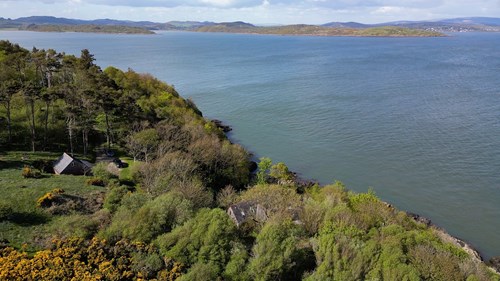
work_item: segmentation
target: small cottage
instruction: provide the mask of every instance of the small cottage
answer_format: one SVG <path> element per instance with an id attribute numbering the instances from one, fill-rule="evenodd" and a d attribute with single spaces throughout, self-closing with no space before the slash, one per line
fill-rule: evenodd
<path id="1" fill-rule="evenodd" d="M 261 204 L 257 204 L 253 202 L 240 202 L 229 207 L 227 211 L 228 214 L 238 227 L 244 222 L 251 220 L 259 222 L 263 222 L 267 220 L 266 210 Z"/>
<path id="2" fill-rule="evenodd" d="M 57 174 L 86 175 L 91 173 L 92 165 L 90 162 L 84 160 L 80 160 L 70 156 L 65 152 L 54 164 L 54 173 Z"/>

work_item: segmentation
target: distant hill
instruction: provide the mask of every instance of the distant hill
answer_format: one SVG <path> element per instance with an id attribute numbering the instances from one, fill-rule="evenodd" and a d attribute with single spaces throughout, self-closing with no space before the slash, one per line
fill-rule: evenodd
<path id="1" fill-rule="evenodd" d="M 89 21 L 74 19 L 62 18 L 58 18 L 50 16 L 33 16 L 29 17 L 23 17 L 13 20 L 13 22 L 24 24 L 38 24 L 36 25 L 45 24 L 51 24 L 58 25 L 60 24 L 67 25 L 89 24 Z"/>
<path id="2" fill-rule="evenodd" d="M 438 32 L 400 27 L 382 27 L 360 28 L 347 28 L 343 27 L 339 28 L 313 25 L 292 25 L 268 27 L 259 27 L 251 25 L 243 25 L 235 23 L 233 24 L 223 24 L 198 28 L 197 32 L 217 32 L 238 33 L 280 35 L 293 35 L 316 36 L 355 36 L 374 37 L 378 36 L 391 37 L 431 37 L 444 36 L 444 34 Z"/>
<path id="3" fill-rule="evenodd" d="M 203 32 L 220 32 L 239 33 L 244 32 L 244 33 L 250 30 L 259 29 L 259 28 L 251 24 L 239 21 L 235 22 L 226 22 L 209 25 L 202 26 L 194 30 L 194 31 Z"/>
<path id="4" fill-rule="evenodd" d="M 322 26 L 326 27 L 345 28 L 365 28 L 370 27 L 370 25 L 354 22 L 331 22 L 329 23 L 323 24 Z"/>
<path id="5" fill-rule="evenodd" d="M 190 21 L 171 21 L 166 23 L 174 27 L 174 29 L 183 30 L 189 30 L 196 29 L 201 27 L 208 26 L 216 25 L 216 23 L 212 22 L 204 21 L 206 22 Z"/>
<path id="6" fill-rule="evenodd" d="M 447 23 L 468 24 L 483 25 L 496 26 L 500 26 L 500 18 L 484 17 L 463 17 L 461 18 L 447 19 L 439 21 L 440 22 Z"/>
<path id="7" fill-rule="evenodd" d="M 440 20 L 422 21 L 400 21 L 372 24 L 365 24 L 354 22 L 332 22 L 324 24 L 321 26 L 340 28 L 366 28 L 386 26 L 393 26 L 404 27 L 414 29 L 421 29 L 429 31 L 446 32 L 500 32 L 500 18 L 478 17 L 464 17 L 462 18 L 444 19 Z"/>
<path id="8" fill-rule="evenodd" d="M 314 35 L 319 36 L 373 36 L 359 34 L 368 34 L 372 32 L 369 28 L 395 27 L 432 32 L 496 32 L 500 32 L 500 18 L 482 17 L 468 17 L 427 21 L 401 21 L 373 24 L 366 24 L 355 22 L 331 22 L 320 25 L 308 25 L 302 24 L 290 25 L 258 26 L 240 21 L 219 23 L 204 21 L 172 21 L 163 23 L 147 21 L 134 21 L 107 19 L 85 20 L 53 17 L 49 16 L 33 16 L 14 19 L 0 18 L 0 28 L 44 31 L 65 29 L 69 31 L 69 26 L 88 26 L 82 29 L 102 31 L 111 29 L 104 26 L 114 26 L 114 30 L 122 33 L 137 33 L 138 30 L 115 27 L 124 27 L 139 28 L 145 30 L 173 30 L 203 32 L 253 33 L 262 34 Z M 382 33 L 388 32 L 389 36 L 435 36 L 434 33 L 427 34 L 420 32 L 408 32 L 404 30 L 386 29 Z M 355 30 L 369 29 L 362 33 Z M 378 28 L 376 34 L 382 30 Z M 61 25 L 66 27 L 55 28 Z M 384 35 L 372 35 L 376 36 L 386 36 Z"/>
<path id="9" fill-rule="evenodd" d="M 128 26 L 118 25 L 104 25 L 86 24 L 74 25 L 52 24 L 53 25 L 47 24 L 40 25 L 34 24 L 29 24 L 31 25 L 24 26 L 19 29 L 23 30 L 43 32 L 75 32 L 98 33 L 106 33 L 129 34 L 154 34 L 154 32 L 144 28 Z"/>
<path id="10" fill-rule="evenodd" d="M 417 28 L 426 30 L 430 30 L 442 32 L 500 32 L 500 18 L 472 17 L 464 18 L 459 18 L 447 19 L 428 21 L 401 21 L 378 24 L 373 25 L 376 26 L 398 26 L 412 28 Z"/>

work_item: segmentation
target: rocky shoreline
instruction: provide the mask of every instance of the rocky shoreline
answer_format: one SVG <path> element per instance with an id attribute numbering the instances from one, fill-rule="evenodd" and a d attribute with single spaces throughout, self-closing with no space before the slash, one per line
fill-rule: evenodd
<path id="1" fill-rule="evenodd" d="M 489 261 L 485 261 L 478 250 L 477 250 L 469 243 L 448 233 L 446 230 L 434 224 L 430 219 L 414 213 L 406 212 L 406 214 L 417 222 L 424 224 L 435 231 L 439 238 L 448 243 L 450 243 L 460 248 L 466 252 L 475 262 L 479 263 L 483 263 L 496 273 L 500 275 L 500 257 L 492 257 Z M 388 208 L 394 208 L 390 203 L 384 202 Z"/>
<path id="2" fill-rule="evenodd" d="M 500 275 L 500 256 L 492 257 L 489 261 L 485 261 L 478 250 L 477 250 L 469 243 L 448 233 L 446 230 L 434 224 L 430 219 L 415 213 L 406 212 L 407 215 L 416 221 L 425 225 L 434 230 L 437 235 L 444 241 L 452 244 L 462 249 L 476 262 L 486 264 L 490 269 Z M 303 179 L 296 172 L 292 172 L 294 177 L 293 181 L 299 186 L 303 188 L 307 186 L 311 186 L 315 184 L 320 184 L 316 181 Z M 220 120 L 216 119 L 210 120 L 225 133 L 232 131 L 231 127 Z M 257 162 L 251 161 L 252 166 L 250 171 L 255 172 L 257 169 Z M 391 203 L 384 202 L 388 208 L 395 209 Z"/>

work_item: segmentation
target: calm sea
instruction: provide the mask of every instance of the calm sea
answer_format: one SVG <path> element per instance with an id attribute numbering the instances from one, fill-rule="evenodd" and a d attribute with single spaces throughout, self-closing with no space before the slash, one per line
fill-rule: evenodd
<path id="1" fill-rule="evenodd" d="M 500 34 L 473 33 L 457 34 L 444 38 L 376 38 L 300 37 L 168 32 L 152 35 L 112 35 L 61 33 L 0 32 L 0 39 L 8 39 L 25 47 L 50 48 L 78 55 L 81 49 L 88 48 L 102 67 L 112 65 L 124 69 L 131 68 L 140 72 L 148 72 L 175 86 L 183 96 L 194 99 L 206 116 L 223 120 L 234 128 L 231 137 L 259 156 L 270 156 L 275 162 L 282 161 L 306 178 L 316 179 L 325 184 L 338 180 L 343 181 L 350 189 L 362 192 L 372 186 L 378 196 L 400 208 L 425 216 L 454 235 L 470 242 L 487 258 L 493 255 L 500 255 Z"/>

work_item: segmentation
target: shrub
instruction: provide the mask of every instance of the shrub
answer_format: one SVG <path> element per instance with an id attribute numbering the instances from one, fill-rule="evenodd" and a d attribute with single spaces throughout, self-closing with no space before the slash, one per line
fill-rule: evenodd
<path id="1" fill-rule="evenodd" d="M 228 185 L 217 194 L 217 205 L 222 208 L 226 209 L 227 208 L 233 204 L 238 200 L 238 195 L 234 188 L 230 185 Z"/>
<path id="2" fill-rule="evenodd" d="M 146 203 L 137 209 L 133 208 L 129 208 L 124 204 L 118 208 L 113 218 L 113 221 L 109 228 L 102 234 L 108 239 L 116 239 L 116 237 L 126 238 L 134 241 L 149 242 L 155 238 L 160 234 L 171 231 L 176 226 L 181 225 L 186 221 L 192 217 L 192 203 L 177 194 L 169 193 L 160 196 Z"/>
<path id="3" fill-rule="evenodd" d="M 276 164 L 271 166 L 270 169 L 269 175 L 274 178 L 281 184 L 289 183 L 293 183 L 293 173 L 289 171 L 288 167 L 282 162 L 280 162 Z"/>
<path id="4" fill-rule="evenodd" d="M 95 178 L 99 178 L 103 180 L 104 181 L 106 181 L 113 178 L 116 178 L 116 176 L 109 172 L 108 169 L 108 163 L 103 162 L 99 162 L 94 166 L 92 168 L 92 174 L 93 174 Z"/>
<path id="5" fill-rule="evenodd" d="M 106 182 L 103 179 L 95 177 L 86 180 L 86 185 L 100 186 L 102 187 L 106 186 Z"/>
<path id="6" fill-rule="evenodd" d="M 267 181 L 269 170 L 270 169 L 272 165 L 272 161 L 271 159 L 266 157 L 262 157 L 261 159 L 260 157 L 260 161 L 258 164 L 257 179 L 257 183 L 260 184 L 265 184 Z"/>
<path id="7" fill-rule="evenodd" d="M 40 197 L 37 201 L 36 206 L 40 208 L 46 208 L 50 207 L 56 202 L 61 200 L 61 194 L 63 194 L 65 190 L 58 188 L 57 188 L 47 193 Z"/>
<path id="8" fill-rule="evenodd" d="M 105 208 L 112 212 L 115 212 L 120 205 L 122 199 L 125 194 L 127 194 L 128 190 L 127 186 L 115 186 L 109 189 L 109 190 L 106 195 L 104 202 L 104 208 Z"/>
<path id="9" fill-rule="evenodd" d="M 33 169 L 29 166 L 25 165 L 22 171 L 22 176 L 25 178 L 38 178 L 42 175 L 37 171 L 33 171 Z"/>

